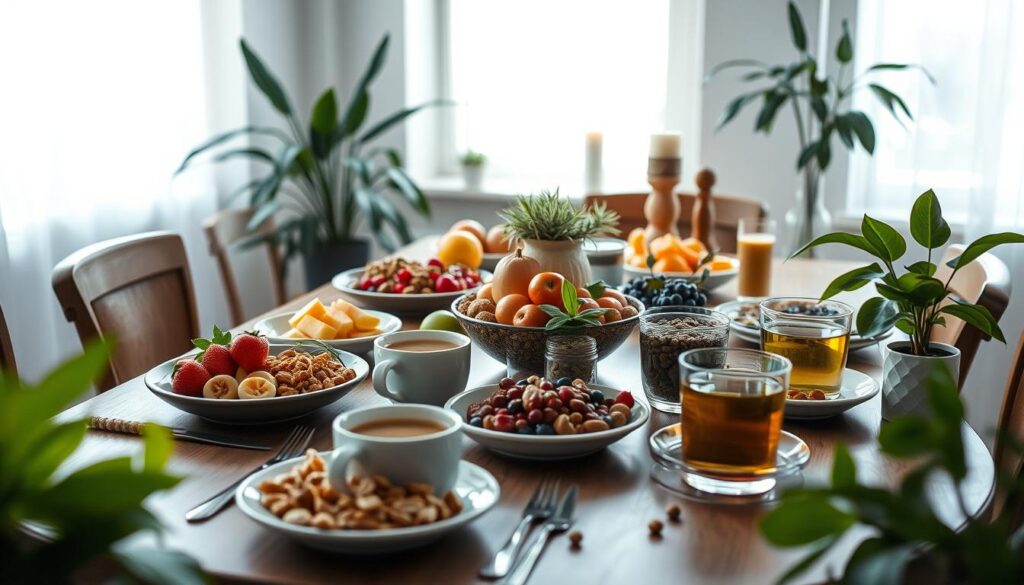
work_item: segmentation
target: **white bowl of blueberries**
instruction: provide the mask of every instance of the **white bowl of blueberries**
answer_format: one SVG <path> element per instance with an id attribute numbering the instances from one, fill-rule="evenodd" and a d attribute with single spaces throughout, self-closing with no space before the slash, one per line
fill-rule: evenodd
<path id="1" fill-rule="evenodd" d="M 695 284 L 683 278 L 673 278 L 659 275 L 633 278 L 628 282 L 619 287 L 621 293 L 638 298 L 647 307 L 686 306 L 705 306 L 707 302 L 707 295 Z"/>

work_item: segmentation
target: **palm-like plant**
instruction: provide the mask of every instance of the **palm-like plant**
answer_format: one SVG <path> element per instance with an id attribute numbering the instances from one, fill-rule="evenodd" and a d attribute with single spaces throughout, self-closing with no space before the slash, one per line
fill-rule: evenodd
<path id="1" fill-rule="evenodd" d="M 249 146 L 220 151 L 212 160 L 219 162 L 241 157 L 266 163 L 269 173 L 240 186 L 231 198 L 249 193 L 249 204 L 256 209 L 248 226 L 252 230 L 276 214 L 284 215 L 270 234 L 253 239 L 250 243 L 269 241 L 283 247 L 285 259 L 300 254 L 310 254 L 319 247 L 352 242 L 361 219 L 366 220 L 373 235 L 382 248 L 393 251 L 396 239 L 406 244 L 412 240 L 407 222 L 388 194 L 404 200 L 418 213 L 429 217 L 430 209 L 427 200 L 402 167 L 401 157 L 394 149 L 371 146 L 377 138 L 423 108 L 440 102 L 430 102 L 394 112 L 367 129 L 362 130 L 370 108 L 370 85 L 380 72 L 386 59 L 389 37 L 385 35 L 360 79 L 344 112 L 340 115 L 334 88 L 325 90 L 314 104 L 306 131 L 281 85 L 243 38 L 240 45 L 251 79 L 286 121 L 288 131 L 275 127 L 247 126 L 215 136 L 189 152 L 177 172 L 182 171 L 201 153 L 246 135 L 270 137 L 279 143 L 275 152 L 259 146 Z"/>

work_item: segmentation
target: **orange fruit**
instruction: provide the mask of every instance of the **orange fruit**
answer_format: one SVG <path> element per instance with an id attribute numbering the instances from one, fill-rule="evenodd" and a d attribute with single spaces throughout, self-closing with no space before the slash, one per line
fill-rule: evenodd
<path id="1" fill-rule="evenodd" d="M 644 256 L 637 254 L 630 259 L 629 264 L 633 267 L 642 269 L 646 268 L 646 259 Z"/>
<path id="2" fill-rule="evenodd" d="M 502 253 L 511 252 L 511 241 L 503 241 L 505 227 L 503 224 L 499 224 L 487 231 L 484 243 L 485 251 L 489 253 Z"/>
<path id="3" fill-rule="evenodd" d="M 627 240 L 630 247 L 634 253 L 644 255 L 646 250 L 645 233 L 644 229 L 639 227 L 632 230 L 628 236 Z"/>
<path id="4" fill-rule="evenodd" d="M 521 307 L 515 315 L 513 322 L 514 326 L 525 327 L 541 327 L 545 326 L 550 318 L 548 314 L 541 310 L 539 306 L 532 304 L 526 304 Z"/>
<path id="5" fill-rule="evenodd" d="M 487 234 L 486 228 L 478 221 L 470 219 L 464 219 L 453 224 L 449 231 L 465 231 L 475 236 L 483 247 L 485 245 Z"/>
<path id="6" fill-rule="evenodd" d="M 513 324 L 517 312 L 524 306 L 530 304 L 530 300 L 526 295 L 518 294 L 511 294 L 503 297 L 497 302 L 496 306 L 495 315 L 498 322 L 504 324 L 509 325 Z"/>
<path id="7" fill-rule="evenodd" d="M 493 287 L 492 283 L 483 284 L 477 292 L 477 299 L 485 299 L 489 300 L 494 301 L 492 293 Z"/>
<path id="8" fill-rule="evenodd" d="M 562 285 L 564 278 L 561 274 L 550 272 L 542 272 L 533 277 L 529 285 L 528 294 L 530 301 L 537 305 L 544 304 L 549 304 L 564 309 L 562 298 Z"/>
<path id="9" fill-rule="evenodd" d="M 653 264 L 653 270 L 655 273 L 676 272 L 690 272 L 690 265 L 680 256 L 676 255 L 671 255 L 658 260 Z"/>
<path id="10" fill-rule="evenodd" d="M 455 230 L 443 235 L 439 242 L 437 256 L 439 260 L 447 266 L 458 263 L 468 266 L 475 269 L 481 266 L 483 255 L 483 247 L 480 241 L 471 233 L 461 230 Z"/>
<path id="11" fill-rule="evenodd" d="M 617 299 L 609 297 L 601 297 L 596 300 L 597 304 L 602 308 L 611 309 L 621 310 L 623 306 Z"/>
<path id="12" fill-rule="evenodd" d="M 708 266 L 711 271 L 729 270 L 733 268 L 733 263 L 727 260 L 719 259 L 715 258 Z"/>
<path id="13" fill-rule="evenodd" d="M 577 297 L 581 299 L 584 298 L 591 298 L 592 296 L 586 288 L 582 287 L 576 287 L 577 293 Z"/>
<path id="14" fill-rule="evenodd" d="M 615 299 L 619 302 L 622 307 L 629 305 L 624 294 L 612 288 L 607 288 L 602 295 L 602 298 L 606 297 Z"/>
<path id="15" fill-rule="evenodd" d="M 683 254 L 684 249 L 679 238 L 671 234 L 665 234 L 653 240 L 650 244 L 650 251 L 657 261 L 670 256 L 679 255 Z"/>
<path id="16" fill-rule="evenodd" d="M 680 241 L 681 247 L 688 248 L 702 255 L 708 251 L 701 241 L 693 237 L 690 237 Z"/>

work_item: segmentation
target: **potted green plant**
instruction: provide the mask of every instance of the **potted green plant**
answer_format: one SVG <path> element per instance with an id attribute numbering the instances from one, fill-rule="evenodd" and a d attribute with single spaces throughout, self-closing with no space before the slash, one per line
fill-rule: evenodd
<path id="1" fill-rule="evenodd" d="M 367 129 L 362 129 L 370 108 L 370 85 L 384 66 L 390 37 L 385 35 L 360 79 L 347 106 L 340 115 L 334 88 L 325 90 L 312 107 L 308 129 L 304 129 L 284 89 L 243 38 L 239 44 L 251 78 L 277 112 L 285 118 L 288 132 L 275 127 L 246 126 L 213 137 L 188 153 L 177 172 L 184 170 L 199 154 L 245 135 L 270 137 L 276 145 L 276 152 L 261 146 L 248 146 L 221 151 L 212 159 L 216 162 L 245 157 L 268 166 L 268 173 L 239 187 L 231 197 L 249 193 L 249 204 L 256 209 L 248 227 L 254 229 L 275 215 L 279 217 L 271 233 L 248 240 L 249 246 L 269 241 L 282 247 L 285 261 L 299 254 L 304 260 L 307 286 L 311 289 L 332 278 L 338 271 L 367 263 L 369 243 L 355 234 L 362 219 L 378 243 L 389 252 L 412 238 L 404 215 L 388 193 L 406 202 L 415 212 L 428 217 L 431 211 L 427 200 L 403 168 L 401 157 L 394 149 L 372 146 L 376 139 L 414 113 L 440 102 L 430 102 L 391 113 Z"/>
<path id="2" fill-rule="evenodd" d="M 783 493 L 780 505 L 763 516 L 759 528 L 768 542 L 781 547 L 809 547 L 807 556 L 794 564 L 776 583 L 795 582 L 857 524 L 872 529 L 874 534 L 860 542 L 842 569 L 842 575 L 830 578 L 829 583 L 888 585 L 909 583 L 1002 585 L 1024 581 L 1024 528 L 1013 529 L 1011 514 L 990 520 L 985 514 L 978 517 L 967 514 L 963 482 L 968 472 L 962 435 L 964 408 L 958 394 L 955 379 L 944 367 L 930 370 L 926 380 L 927 416 L 910 416 L 884 425 L 879 436 L 880 449 L 891 457 L 918 461 L 896 490 L 858 484 L 856 463 L 848 448 L 840 444 L 834 452 L 830 486 L 793 489 Z M 944 476 L 951 481 L 965 518 L 960 526 L 949 526 L 928 495 L 933 476 Z M 1022 487 L 1018 477 L 997 477 L 998 481 L 1008 486 L 1012 496 L 1019 497 Z"/>
<path id="3" fill-rule="evenodd" d="M 1005 243 L 1024 243 L 1024 235 L 1008 232 L 986 235 L 969 244 L 961 255 L 946 263 L 952 270 L 945 282 L 935 277 L 938 267 L 932 261 L 933 251 L 945 245 L 951 234 L 950 226 L 943 217 L 939 200 L 931 189 L 918 196 L 911 211 L 909 223 L 911 235 L 916 242 L 927 249 L 927 259 L 907 264 L 902 260 L 908 244 L 895 228 L 864 214 L 860 234 L 837 232 L 824 235 L 805 244 L 790 257 L 796 256 L 819 245 L 835 243 L 852 247 L 867 253 L 880 261 L 842 274 L 834 279 L 822 294 L 822 301 L 840 292 L 856 290 L 872 282 L 880 296 L 871 298 L 862 305 L 857 314 L 856 325 L 859 336 L 873 337 L 895 327 L 909 336 L 909 341 L 890 341 L 883 350 L 882 417 L 888 420 L 909 414 L 919 414 L 926 408 L 922 381 L 938 362 L 956 378 L 959 371 L 960 352 L 955 346 L 931 341 L 933 327 L 945 325 L 945 315 L 955 316 L 989 336 L 1005 343 L 1005 339 L 994 317 L 984 306 L 965 302 L 951 295 L 949 285 L 957 271 L 990 249 Z M 897 265 L 903 265 L 903 273 L 897 271 Z"/>
<path id="4" fill-rule="evenodd" d="M 484 154 L 471 150 L 469 150 L 460 156 L 460 162 L 464 179 L 466 190 L 473 191 L 479 191 L 482 186 L 484 170 L 487 158 Z"/>
<path id="5" fill-rule="evenodd" d="M 537 260 L 542 271 L 557 272 L 578 286 L 583 286 L 591 281 L 590 265 L 582 246 L 584 240 L 598 236 L 617 234 L 618 214 L 600 203 L 587 209 L 578 209 L 556 189 L 553 193 L 546 190 L 536 194 L 518 197 L 516 204 L 507 208 L 499 214 L 505 224 L 506 237 L 523 243 L 523 255 Z"/>
<path id="6" fill-rule="evenodd" d="M 793 114 L 800 148 L 796 165 L 799 177 L 795 206 L 786 213 L 784 233 L 791 234 L 790 250 L 828 230 L 831 224 L 831 217 L 826 208 L 821 188 L 822 178 L 832 159 L 832 144 L 837 136 L 842 147 L 852 151 L 858 141 L 867 153 L 872 154 L 876 143 L 874 127 L 870 118 L 863 112 L 849 108 L 851 98 L 857 91 L 870 90 L 898 121 L 900 111 L 909 119 L 914 119 L 904 101 L 895 93 L 870 79 L 880 72 L 918 69 L 934 84 L 934 80 L 922 66 L 899 63 L 876 63 L 855 76 L 851 72 L 854 47 L 847 20 L 842 21 L 842 34 L 834 50 L 839 66 L 835 76 L 824 76 L 819 73 L 818 57 L 808 52 L 808 40 L 801 15 L 793 2 L 788 2 L 788 16 L 791 39 L 799 57 L 792 63 L 770 65 L 755 59 L 735 59 L 718 64 L 709 71 L 708 81 L 721 71 L 732 68 L 748 69 L 741 81 L 762 84 L 759 88 L 739 95 L 727 104 L 715 127 L 720 129 L 732 120 L 748 105 L 760 101 L 761 107 L 755 122 L 755 132 L 771 133 L 777 113 L 788 105 Z"/>

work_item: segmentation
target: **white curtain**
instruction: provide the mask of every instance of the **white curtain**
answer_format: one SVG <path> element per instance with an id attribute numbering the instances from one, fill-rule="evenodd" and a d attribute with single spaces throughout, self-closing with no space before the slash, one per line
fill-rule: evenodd
<path id="1" fill-rule="evenodd" d="M 199 169 L 175 178 L 173 173 L 186 152 L 210 134 L 205 88 L 201 8 L 199 0 L 156 2 L 109 0 L 94 2 L 38 0 L 0 4 L 0 177 L 0 301 L 10 328 L 22 376 L 33 380 L 80 346 L 75 331 L 62 315 L 51 288 L 51 271 L 56 262 L 78 248 L 107 238 L 157 229 L 177 231 L 185 238 L 204 329 L 214 322 L 226 323 L 226 307 L 216 270 L 208 255 L 200 227 L 202 219 L 217 210 L 217 198 L 210 169 Z"/>

